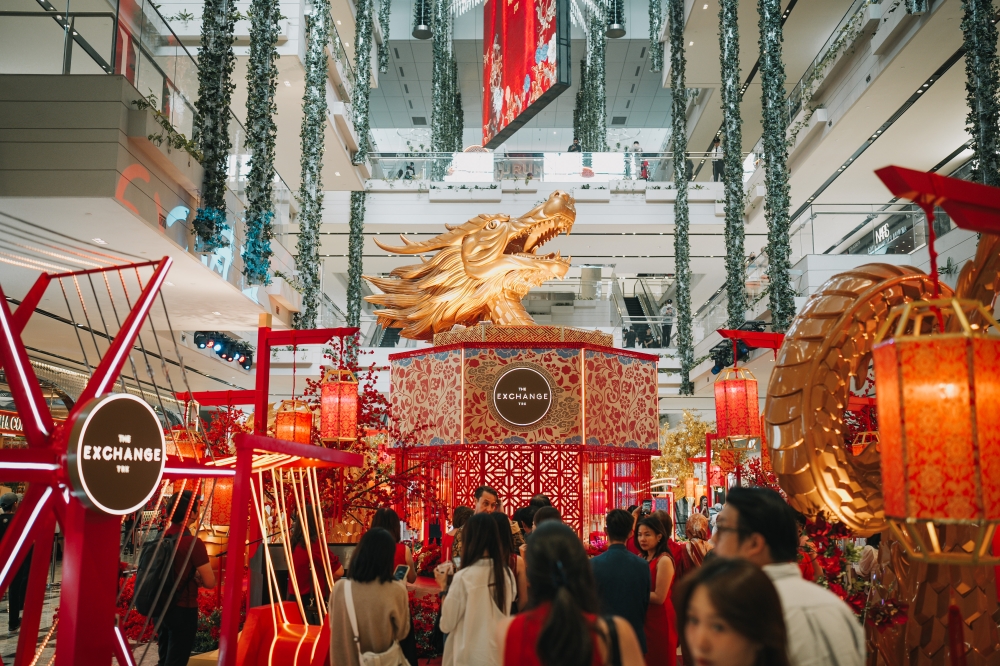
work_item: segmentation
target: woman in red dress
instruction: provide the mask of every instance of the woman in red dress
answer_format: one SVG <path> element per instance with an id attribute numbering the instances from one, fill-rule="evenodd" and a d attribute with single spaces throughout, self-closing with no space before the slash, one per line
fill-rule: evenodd
<path id="1" fill-rule="evenodd" d="M 570 527 L 558 521 L 547 521 L 534 529 L 528 539 L 526 557 L 529 586 L 529 608 L 498 626 L 497 641 L 501 666 L 603 666 L 613 664 L 624 666 L 639 666 L 643 665 L 641 649 L 631 624 L 619 617 L 597 617 L 598 602 L 595 592 L 596 587 L 588 558 L 579 537 Z"/>
<path id="2" fill-rule="evenodd" d="M 675 564 L 669 546 L 669 536 L 672 531 L 672 524 L 664 525 L 659 517 L 648 516 L 639 521 L 634 539 L 637 546 L 650 565 L 651 583 L 650 601 L 644 626 L 647 646 L 646 659 L 646 666 L 676 666 L 678 638 L 676 631 L 676 619 L 671 597 L 671 590 L 675 575 Z"/>

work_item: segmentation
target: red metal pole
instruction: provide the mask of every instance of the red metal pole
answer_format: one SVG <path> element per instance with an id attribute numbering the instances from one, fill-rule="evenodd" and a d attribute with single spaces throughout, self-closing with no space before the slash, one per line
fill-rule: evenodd
<path id="1" fill-rule="evenodd" d="M 115 602 L 117 592 L 121 517 L 88 510 L 75 497 L 71 497 L 68 504 L 65 528 L 65 549 L 63 563 L 63 580 L 74 584 L 64 584 L 61 589 L 58 638 L 56 645 L 56 666 L 110 666 L 114 652 Z"/>
<path id="2" fill-rule="evenodd" d="M 270 314 L 261 314 L 259 318 L 258 341 L 256 359 L 256 396 L 254 416 L 254 435 L 266 435 L 270 366 L 270 347 L 269 336 L 271 332 L 272 319 Z"/>
<path id="3" fill-rule="evenodd" d="M 251 487 L 250 482 L 253 448 L 237 446 L 236 475 L 234 481 L 230 532 L 226 557 L 223 584 L 224 603 L 219 648 L 219 666 L 235 666 L 236 662 L 238 637 L 244 578 L 244 560 L 249 519 L 249 508 Z"/>
<path id="4" fill-rule="evenodd" d="M 46 511 L 41 517 L 35 531 L 37 536 L 33 548 L 24 608 L 14 666 L 26 666 L 31 660 L 35 651 L 45 597 L 46 581 L 48 576 L 54 536 L 55 525 L 54 514 Z"/>

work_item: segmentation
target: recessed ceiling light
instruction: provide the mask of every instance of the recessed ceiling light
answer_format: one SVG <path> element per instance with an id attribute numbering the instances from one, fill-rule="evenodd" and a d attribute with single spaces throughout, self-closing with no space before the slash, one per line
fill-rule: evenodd
<path id="1" fill-rule="evenodd" d="M 341 175 L 339 171 L 336 171 L 335 174 L 335 176 L 339 177 Z"/>
<path id="2" fill-rule="evenodd" d="M 339 20 L 336 21 L 337 25 L 342 25 L 342 22 Z"/>
<path id="3" fill-rule="evenodd" d="M 703 7 L 704 10 L 707 10 L 708 8 L 708 4 L 704 4 Z"/>
<path id="4" fill-rule="evenodd" d="M 91 238 L 92 242 L 103 245 L 106 245 L 107 243 L 108 242 L 100 238 Z"/>
<path id="5" fill-rule="evenodd" d="M 691 41 L 689 42 L 689 46 L 693 46 L 695 42 Z"/>
<path id="6" fill-rule="evenodd" d="M 221 316 L 222 313 L 218 311 L 213 311 L 212 314 L 217 316 Z"/>
<path id="7" fill-rule="evenodd" d="M 290 87 L 290 82 L 286 80 L 285 82 L 284 80 L 284 84 L 286 87 Z"/>
<path id="8" fill-rule="evenodd" d="M 171 286 L 169 287 L 175 286 L 174 283 L 173 283 L 169 281 L 165 281 L 164 284 L 167 286 Z"/>

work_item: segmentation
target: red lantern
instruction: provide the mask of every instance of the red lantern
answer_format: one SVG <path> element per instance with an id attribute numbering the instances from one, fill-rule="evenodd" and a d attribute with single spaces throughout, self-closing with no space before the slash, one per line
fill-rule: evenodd
<path id="1" fill-rule="evenodd" d="M 232 499 L 234 482 L 234 478 L 220 478 L 215 481 L 213 489 L 210 481 L 205 483 L 205 493 L 212 492 L 211 514 L 207 522 L 212 525 L 219 526 L 230 525 Z"/>
<path id="2" fill-rule="evenodd" d="M 175 426 L 166 432 L 165 437 L 166 450 L 167 454 L 179 457 L 185 460 L 192 460 L 199 463 L 205 457 L 206 445 L 200 434 L 196 433 L 184 426 Z"/>
<path id="3" fill-rule="evenodd" d="M 321 439 L 325 442 L 334 442 L 353 441 L 357 435 L 358 389 L 358 381 L 350 370 L 329 368 L 326 372 L 321 383 Z"/>
<path id="4" fill-rule="evenodd" d="M 762 434 L 757 385 L 757 380 L 747 368 L 726 368 L 715 383 L 716 425 L 717 438 L 725 442 L 725 448 L 740 450 L 760 451 Z"/>
<path id="5" fill-rule="evenodd" d="M 278 439 L 305 444 L 311 443 L 311 437 L 313 421 L 313 414 L 306 402 L 298 400 L 283 400 L 278 409 L 275 418 L 275 432 Z"/>
<path id="6" fill-rule="evenodd" d="M 886 514 L 891 528 L 913 557 L 922 561 L 973 564 L 1000 561 L 989 552 L 996 526 L 1000 521 L 1000 366 L 1000 337 L 997 323 L 978 301 L 941 300 L 911 302 L 892 311 L 876 338 L 873 353 L 879 409 L 882 478 Z M 950 525 L 966 526 L 970 536 L 958 550 L 947 547 L 943 528 Z"/>

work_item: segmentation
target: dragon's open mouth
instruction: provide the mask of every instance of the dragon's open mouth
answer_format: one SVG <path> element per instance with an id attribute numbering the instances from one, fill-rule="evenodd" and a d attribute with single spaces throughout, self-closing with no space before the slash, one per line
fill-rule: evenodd
<path id="1" fill-rule="evenodd" d="M 533 259 L 562 260 L 560 251 L 543 255 L 538 254 L 537 250 L 550 240 L 564 231 L 568 232 L 562 220 L 557 218 L 541 222 L 523 230 L 519 235 L 508 240 L 503 254 L 513 254 Z"/>

